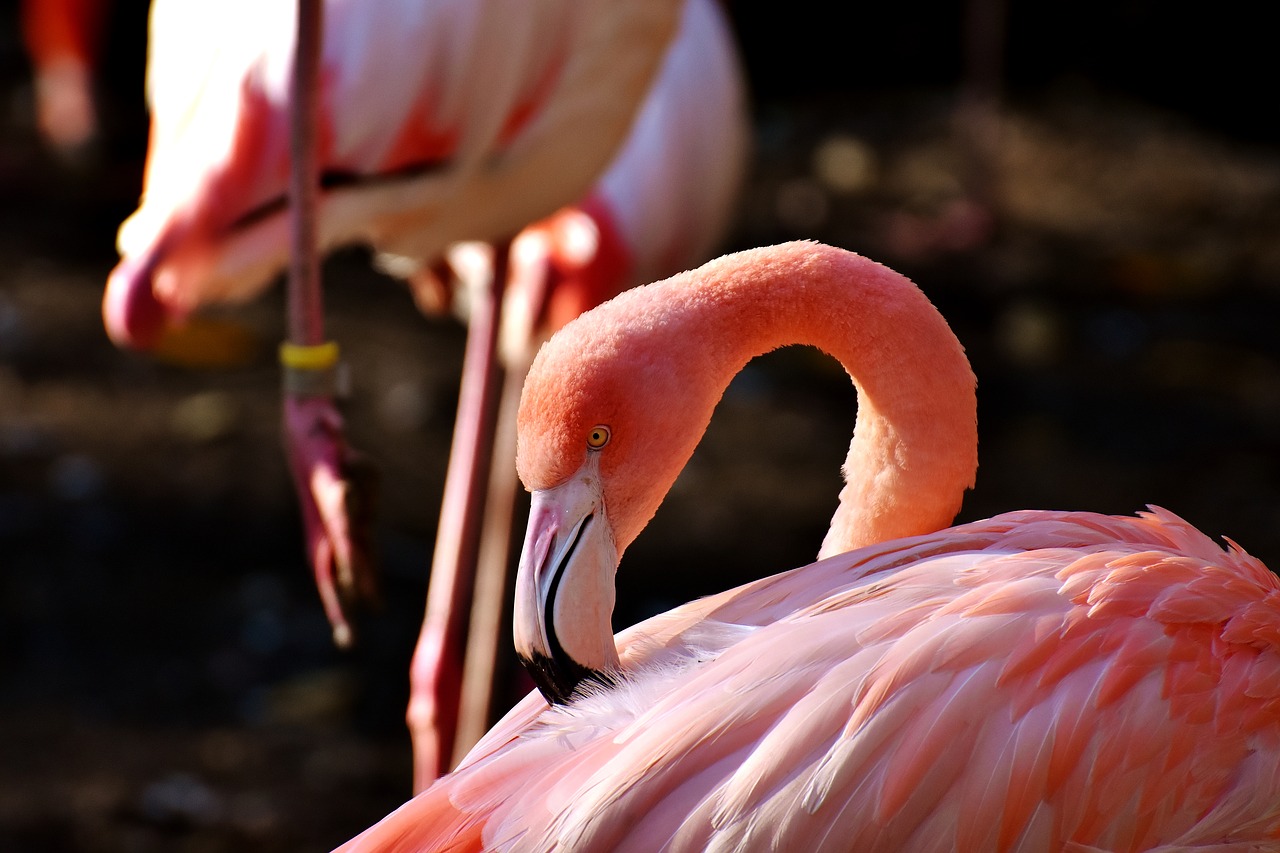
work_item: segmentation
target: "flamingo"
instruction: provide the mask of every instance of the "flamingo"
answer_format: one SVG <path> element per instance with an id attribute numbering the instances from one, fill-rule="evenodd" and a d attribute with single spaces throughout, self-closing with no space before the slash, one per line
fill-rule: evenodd
<path id="1" fill-rule="evenodd" d="M 362 241 L 399 260 L 406 275 L 438 259 L 450 243 L 466 239 L 501 239 L 583 195 L 623 140 L 678 22 L 681 0 L 654 3 L 571 0 L 533 5 L 503 0 L 472 2 L 384 0 L 376 6 L 351 0 L 326 0 L 319 141 L 323 192 L 319 240 L 323 249 Z M 145 348 L 164 330 L 203 304 L 246 301 L 261 292 L 286 262 L 285 191 L 288 176 L 287 91 L 296 19 L 294 3 L 281 0 L 227 6 L 156 0 L 151 9 L 147 86 L 153 124 L 141 206 L 119 229 L 120 263 L 111 274 L 104 300 L 104 319 L 115 342 Z"/>
<path id="2" fill-rule="evenodd" d="M 458 239 L 506 239 L 524 225 L 581 196 L 622 140 L 677 22 L 680 1 L 614 3 L 586 0 L 531 4 L 492 0 L 483 3 L 328 0 L 320 76 L 318 144 L 322 188 L 317 240 L 322 249 L 359 241 L 418 265 L 430 264 Z M 142 204 L 119 229 L 120 262 L 109 277 L 102 308 L 108 333 L 120 345 L 146 348 L 202 304 L 244 301 L 258 294 L 287 261 L 286 192 L 288 173 L 287 93 L 296 17 L 292 1 L 193 4 L 172 0 L 156 0 L 151 9 L 148 84 L 152 127 Z M 296 447 L 298 433 L 312 427 L 322 440 L 300 449 L 296 472 L 323 471 L 325 478 L 297 476 L 311 560 L 336 637 L 351 635 L 334 578 L 359 574 L 361 554 L 346 534 L 344 473 L 350 461 L 341 441 L 340 418 L 328 400 L 314 397 L 286 437 Z M 422 60 L 405 68 L 406 56 Z"/>
<path id="3" fill-rule="evenodd" d="M 21 7 L 23 41 L 33 66 L 37 130 L 61 155 L 73 157 L 90 145 L 98 132 L 98 119 L 94 93 L 95 72 L 99 57 L 99 35 L 107 9 L 106 0 L 23 0 Z"/>
<path id="4" fill-rule="evenodd" d="M 445 255 L 482 284 L 468 349 L 464 379 L 423 633 L 415 659 L 410 715 L 420 780 L 434 778 L 449 758 L 469 580 L 480 501 L 472 495 L 489 451 L 483 414 L 468 404 L 489 399 L 483 317 L 496 324 L 502 308 L 489 297 L 508 281 L 505 235 L 581 193 L 628 129 L 675 26 L 680 34 L 612 167 L 582 203 L 532 227 L 513 242 L 510 300 L 518 307 L 506 365 L 518 377 L 545 329 L 624 287 L 703 258 L 724 224 L 743 159 L 742 85 L 726 23 L 712 0 L 616 3 L 576 0 L 547 4 L 327 0 L 320 97 L 321 247 L 362 240 L 378 249 L 381 265 L 408 278 L 421 305 L 441 303 L 436 262 Z M 121 345 L 146 348 L 203 304 L 246 300 L 259 292 L 286 261 L 285 188 L 288 175 L 286 90 L 295 19 L 291 3 L 251 4 L 255 28 L 240 28 L 237 8 L 207 8 L 159 0 L 152 7 L 148 86 L 154 124 L 142 205 L 120 231 L 121 261 L 109 279 L 102 310 L 110 336 Z M 286 440 L 303 512 L 309 555 L 336 640 L 350 641 L 344 600 L 369 587 L 361 519 L 352 516 L 357 456 L 343 443 L 341 418 L 329 397 L 286 399 Z M 473 271 L 450 246 L 462 238 L 495 240 L 491 274 Z"/>
<path id="5" fill-rule="evenodd" d="M 957 340 L 929 301 L 904 276 L 844 250 L 803 242 L 732 254 L 659 283 L 629 291 L 569 324 L 541 350 L 527 378 L 519 412 L 519 473 L 533 500 L 516 586 L 515 642 L 540 686 L 493 728 L 456 770 L 339 849 L 343 851 L 579 850 L 584 851 L 997 851 L 1276 850 L 1280 841 L 1280 580 L 1232 542 L 1222 547 L 1170 512 L 1155 508 L 1131 518 L 1084 512 L 1016 511 L 947 529 L 976 470 L 975 380 Z M 840 501 L 817 562 L 692 602 L 610 635 L 614 571 L 692 453 L 729 379 L 756 354 L 790 343 L 810 343 L 840 360 L 857 387 L 858 413 Z"/>

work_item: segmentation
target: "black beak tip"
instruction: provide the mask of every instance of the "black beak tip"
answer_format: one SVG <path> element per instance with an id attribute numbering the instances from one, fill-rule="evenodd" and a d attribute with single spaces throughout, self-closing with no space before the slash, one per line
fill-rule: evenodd
<path id="1" fill-rule="evenodd" d="M 567 705 L 588 684 L 596 684 L 607 687 L 616 683 L 616 676 L 590 668 L 580 664 L 562 652 L 558 655 L 548 656 L 536 653 L 531 657 L 520 654 L 519 659 L 535 682 L 539 690 L 551 705 Z"/>

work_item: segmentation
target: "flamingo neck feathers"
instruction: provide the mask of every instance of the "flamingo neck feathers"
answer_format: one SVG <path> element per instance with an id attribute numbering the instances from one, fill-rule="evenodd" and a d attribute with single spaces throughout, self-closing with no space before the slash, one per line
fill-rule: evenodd
<path id="1" fill-rule="evenodd" d="M 763 258 L 749 255 L 739 270 L 726 258 L 726 270 L 710 269 L 704 288 L 690 288 L 688 298 L 708 307 L 691 318 L 693 328 L 717 343 L 714 358 L 719 380 L 705 383 L 699 392 L 718 400 L 729 381 L 751 358 L 784 345 L 812 345 L 840 361 L 857 390 L 857 420 L 843 471 L 846 485 L 818 556 L 826 557 L 876 542 L 936 531 L 949 525 L 959 510 L 964 490 L 972 486 L 977 465 L 976 382 L 962 348 L 949 326 L 920 290 L 901 274 L 854 254 L 815 244 L 798 243 L 765 251 Z"/>
<path id="2" fill-rule="evenodd" d="M 904 276 L 850 252 L 811 242 L 797 242 L 729 255 L 664 281 L 632 290 L 576 320 L 544 347 L 525 386 L 518 467 L 527 488 L 543 489 L 567 478 L 582 461 L 581 436 L 594 423 L 612 423 L 614 443 L 600 454 L 604 501 L 619 556 L 652 516 L 700 440 L 727 385 L 750 359 L 785 345 L 810 344 L 840 360 L 857 388 L 858 414 L 844 469 L 846 484 L 819 556 L 824 557 L 876 542 L 938 530 L 952 523 L 977 467 L 976 382 L 959 342 L 929 300 Z"/>

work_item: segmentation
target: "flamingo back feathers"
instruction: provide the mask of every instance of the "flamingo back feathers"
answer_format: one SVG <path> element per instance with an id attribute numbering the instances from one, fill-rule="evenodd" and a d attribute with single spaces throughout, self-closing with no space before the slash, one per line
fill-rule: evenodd
<path id="1" fill-rule="evenodd" d="M 319 238 L 323 249 L 360 240 L 421 263 L 437 260 L 448 243 L 464 239 L 498 239 L 583 194 L 623 138 L 675 25 L 677 2 L 609 4 L 574 0 L 529 4 L 507 0 L 368 3 L 328 0 L 321 72 L 319 155 L 323 175 Z M 288 170 L 287 91 L 293 43 L 293 5 L 285 2 L 223 4 L 202 14 L 175 0 L 159 0 L 152 9 L 148 88 L 153 124 L 142 205 L 120 230 L 119 245 L 124 262 L 144 257 L 169 283 L 162 298 L 180 311 L 206 302 L 247 299 L 256 294 L 285 262 L 284 212 Z"/>
<path id="2" fill-rule="evenodd" d="M 1280 831 L 1280 656 L 1273 632 L 1279 616 L 1276 578 L 1233 545 L 1224 550 L 1174 516 L 1157 509 L 1136 519 L 1077 513 L 1022 512 L 857 551 L 691 603 L 619 635 L 626 686 L 540 713 L 526 700 L 518 726 L 489 741 L 428 793 L 483 814 L 485 849 L 678 850 L 914 850 L 1000 851 L 1097 848 L 1115 851 L 1276 844 Z M 417 849 L 434 849 L 435 840 L 419 833 Z"/>

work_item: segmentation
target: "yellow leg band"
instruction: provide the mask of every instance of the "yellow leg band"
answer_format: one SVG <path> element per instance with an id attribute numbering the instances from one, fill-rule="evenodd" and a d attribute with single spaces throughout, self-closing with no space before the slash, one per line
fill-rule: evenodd
<path id="1" fill-rule="evenodd" d="M 279 362 L 288 369 L 303 371 L 325 371 L 334 367 L 339 361 L 339 348 L 337 342 L 331 341 L 316 345 L 300 345 L 285 341 L 279 346 Z"/>

